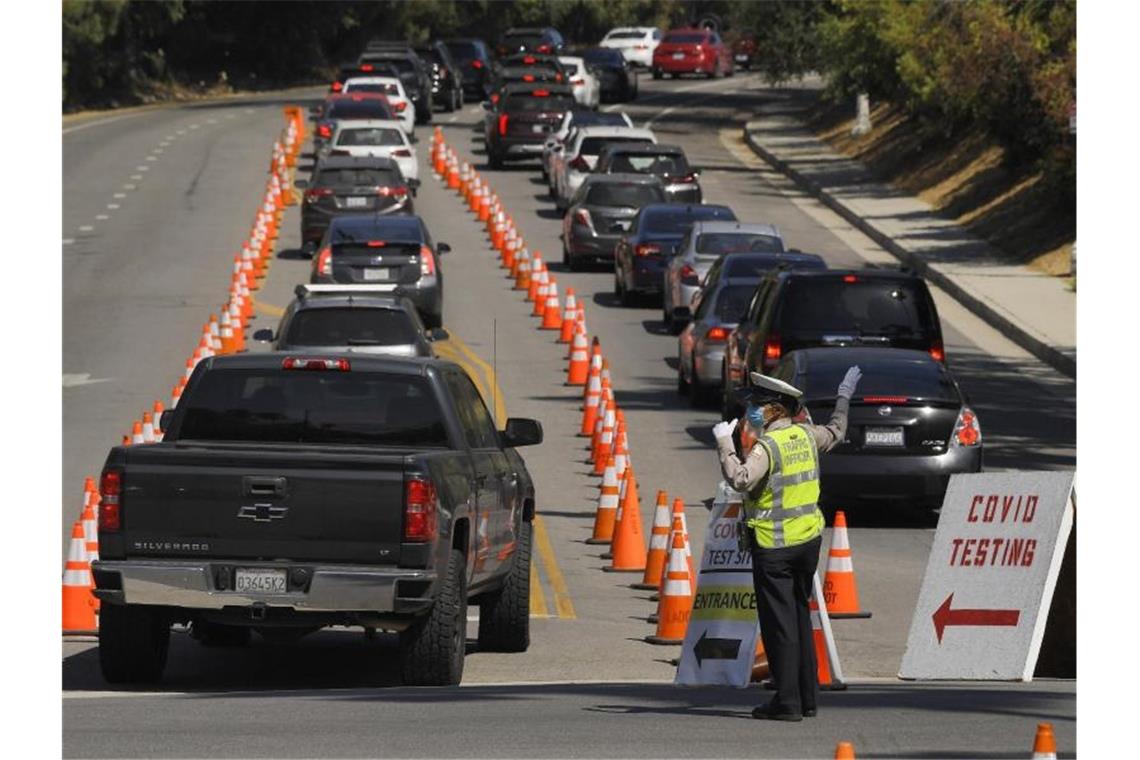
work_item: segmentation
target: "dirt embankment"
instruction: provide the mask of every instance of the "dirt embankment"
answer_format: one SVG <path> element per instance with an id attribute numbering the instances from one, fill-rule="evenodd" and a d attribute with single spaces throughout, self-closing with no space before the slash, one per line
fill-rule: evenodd
<path id="1" fill-rule="evenodd" d="M 903 108 L 884 103 L 872 108 L 872 132 L 856 137 L 850 133 L 855 120 L 849 106 L 842 108 L 821 104 L 812 111 L 809 124 L 819 136 L 843 154 L 861 161 L 884 181 L 924 200 L 944 215 L 960 223 L 1004 252 L 1011 262 L 1026 264 L 1049 275 L 1068 276 L 1070 269 L 1070 253 L 1076 237 L 1075 205 L 1047 187 L 1038 168 L 1013 164 L 1002 147 L 979 131 L 949 138 L 909 117 Z"/>

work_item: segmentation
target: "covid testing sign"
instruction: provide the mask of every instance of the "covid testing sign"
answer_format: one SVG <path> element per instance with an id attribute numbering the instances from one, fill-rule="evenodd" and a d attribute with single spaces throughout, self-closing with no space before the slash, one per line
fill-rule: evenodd
<path id="1" fill-rule="evenodd" d="M 899 675 L 905 679 L 1031 680 L 1038 655 L 1059 570 L 1074 517 L 1071 496 L 1075 472 L 1010 472 L 955 475 L 950 479 Z"/>

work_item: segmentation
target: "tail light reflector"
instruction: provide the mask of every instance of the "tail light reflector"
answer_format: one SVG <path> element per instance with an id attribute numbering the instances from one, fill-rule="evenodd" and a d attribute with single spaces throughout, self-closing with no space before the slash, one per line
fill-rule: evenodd
<path id="1" fill-rule="evenodd" d="M 685 264 L 680 271 L 680 277 L 682 282 L 686 284 L 696 284 L 700 281 L 698 275 L 695 269 L 690 264 Z"/>
<path id="2" fill-rule="evenodd" d="M 499 118 L 498 123 L 498 130 L 501 137 L 506 135 L 509 122 L 509 115 L 505 114 L 501 114 Z"/>
<path id="3" fill-rule="evenodd" d="M 317 129 L 318 135 L 323 138 L 331 138 L 332 134 L 332 130 L 330 126 L 326 124 L 320 124 Z"/>
<path id="4" fill-rule="evenodd" d="M 399 149 L 392 151 L 390 155 L 393 157 L 401 157 L 410 158 L 412 154 L 409 149 Z"/>
<path id="5" fill-rule="evenodd" d="M 434 276 L 436 272 L 435 258 L 432 250 L 425 245 L 420 247 L 421 276 Z"/>
<path id="6" fill-rule="evenodd" d="M 952 447 L 961 446 L 978 446 L 981 442 L 981 432 L 976 416 L 971 409 L 964 407 L 960 413 L 953 432 L 950 443 Z"/>
<path id="7" fill-rule="evenodd" d="M 727 328 L 718 326 L 710 328 L 705 335 L 705 340 L 711 342 L 724 342 L 728 339 L 729 331 Z"/>
<path id="8" fill-rule="evenodd" d="M 775 364 L 779 359 L 782 353 L 782 348 L 780 338 L 778 334 L 772 333 L 766 339 L 764 350 L 764 361 L 766 365 L 770 366 Z"/>
<path id="9" fill-rule="evenodd" d="M 332 84 L 330 88 L 332 92 L 337 93 L 341 92 L 344 86 L 342 82 L 337 81 Z"/>
<path id="10" fill-rule="evenodd" d="M 98 509 L 98 528 L 100 532 L 107 531 L 117 531 L 121 529 L 121 508 L 120 501 L 122 482 L 122 472 L 115 469 L 108 469 L 102 473 L 100 484 L 100 501 Z"/>
<path id="11" fill-rule="evenodd" d="M 934 340 L 929 349 L 929 353 L 933 359 L 939 362 L 944 362 L 945 358 L 943 344 L 941 340 Z"/>
<path id="12" fill-rule="evenodd" d="M 404 528 L 404 540 L 408 542 L 427 542 L 433 540 L 437 533 L 438 494 L 433 483 L 421 477 L 412 476 L 405 481 Z"/>
<path id="13" fill-rule="evenodd" d="M 351 366 L 348 359 L 336 359 L 296 357 L 286 357 L 282 363 L 283 369 L 290 370 L 323 371 L 351 371 Z"/>
<path id="14" fill-rule="evenodd" d="M 323 276 L 332 276 L 332 261 L 331 259 L 332 253 L 330 245 L 321 249 L 317 257 L 316 266 L 318 273 Z"/>
<path id="15" fill-rule="evenodd" d="M 635 246 L 634 250 L 635 256 L 646 256 L 656 254 L 660 254 L 661 250 L 660 245 L 645 243 Z"/>
<path id="16" fill-rule="evenodd" d="M 319 187 L 315 188 L 311 188 L 305 191 L 304 198 L 305 201 L 311 203 L 315 202 L 320 198 L 330 196 L 333 194 L 333 189 L 326 187 Z"/>
<path id="17" fill-rule="evenodd" d="M 482 69 L 484 65 L 482 61 L 477 59 L 471 60 L 471 66 L 476 69 Z"/>

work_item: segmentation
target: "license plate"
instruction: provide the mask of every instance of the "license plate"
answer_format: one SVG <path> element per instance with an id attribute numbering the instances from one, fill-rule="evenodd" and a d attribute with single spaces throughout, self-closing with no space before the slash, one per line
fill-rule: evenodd
<path id="1" fill-rule="evenodd" d="M 747 60 L 748 56 L 745 54 L 739 54 L 735 55 L 735 60 L 739 62 L 743 62 Z"/>
<path id="2" fill-rule="evenodd" d="M 345 200 L 345 208 L 363 208 L 369 205 L 369 197 L 347 197 Z"/>
<path id="3" fill-rule="evenodd" d="M 235 592 L 271 593 L 283 593 L 287 591 L 286 570 L 268 569 L 235 568 Z"/>
<path id="4" fill-rule="evenodd" d="M 866 446 L 899 447 L 904 446 L 904 436 L 902 427 L 869 427 L 865 429 L 865 437 L 864 441 Z"/>
<path id="5" fill-rule="evenodd" d="M 611 226 L 612 229 L 617 230 L 626 231 L 630 229 L 632 221 L 630 220 L 626 221 L 614 221 Z"/>
<path id="6" fill-rule="evenodd" d="M 675 59 L 679 60 L 684 58 L 685 57 L 685 53 L 681 52 L 677 52 L 672 55 L 673 59 Z"/>
<path id="7" fill-rule="evenodd" d="M 363 279 L 367 281 L 377 281 L 388 280 L 390 271 L 388 268 L 366 268 L 362 270 L 363 272 Z"/>

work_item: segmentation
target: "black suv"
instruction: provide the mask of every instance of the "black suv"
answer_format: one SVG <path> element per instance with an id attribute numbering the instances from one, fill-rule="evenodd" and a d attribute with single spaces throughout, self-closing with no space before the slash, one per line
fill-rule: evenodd
<path id="1" fill-rule="evenodd" d="M 313 247 L 321 240 L 332 218 L 345 214 L 414 214 L 412 198 L 415 183 L 405 179 L 397 163 L 389 158 L 331 156 L 317 163 L 310 181 L 296 180 L 296 187 L 305 190 L 301 210 L 301 230 L 302 244 Z"/>
<path id="2" fill-rule="evenodd" d="M 573 90 L 566 85 L 520 83 L 507 85 L 501 89 L 501 97 L 494 103 L 485 101 L 483 105 L 488 111 L 485 126 L 487 155 L 492 168 L 501 168 L 504 161 L 540 157 L 547 135 L 558 128 L 566 112 L 574 108 Z"/>
<path id="3" fill-rule="evenodd" d="M 481 100 L 488 95 L 488 82 L 493 64 L 493 59 L 485 41 L 475 38 L 446 39 L 445 44 L 455 63 L 462 72 L 462 83 L 464 92 L 469 96 Z"/>
<path id="4" fill-rule="evenodd" d="M 436 105 L 442 107 L 445 112 L 453 112 L 464 105 L 462 72 L 455 63 L 446 45 L 441 40 L 435 40 L 430 43 L 414 48 L 420 57 L 429 66 L 432 82 L 432 96 Z"/>
<path id="5" fill-rule="evenodd" d="M 552 27 L 541 28 L 517 28 L 508 29 L 501 39 L 496 49 L 497 55 L 501 57 L 518 52 L 532 52 L 556 55 L 562 51 L 565 42 L 558 30 Z"/>
<path id="6" fill-rule="evenodd" d="M 369 64 L 377 65 L 385 64 L 395 69 L 415 107 L 417 124 L 431 122 L 433 112 L 432 91 L 432 78 L 429 67 L 411 47 L 402 43 L 370 43 L 368 48 L 359 58 L 358 65 Z"/>
<path id="7" fill-rule="evenodd" d="M 722 417 L 730 420 L 742 411 L 733 392 L 747 382 L 750 370 L 769 375 L 784 354 L 796 349 L 823 346 L 873 346 L 922 350 L 941 363 L 945 359 L 939 317 L 925 281 L 910 272 L 871 269 L 837 271 L 776 270 L 762 279 L 750 302 L 747 313 L 728 337 L 724 365 Z"/>

